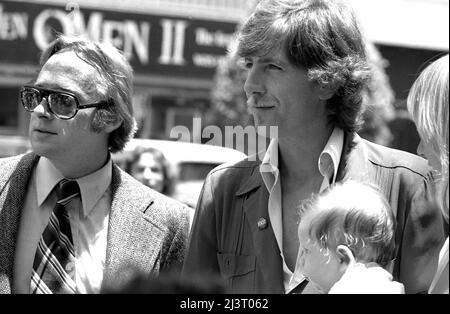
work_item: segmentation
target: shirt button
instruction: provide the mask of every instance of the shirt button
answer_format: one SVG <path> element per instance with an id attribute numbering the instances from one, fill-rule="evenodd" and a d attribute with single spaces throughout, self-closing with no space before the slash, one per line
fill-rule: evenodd
<path id="1" fill-rule="evenodd" d="M 267 220 L 264 218 L 260 218 L 257 223 L 258 228 L 261 230 L 265 229 L 266 227 L 267 229 Z"/>

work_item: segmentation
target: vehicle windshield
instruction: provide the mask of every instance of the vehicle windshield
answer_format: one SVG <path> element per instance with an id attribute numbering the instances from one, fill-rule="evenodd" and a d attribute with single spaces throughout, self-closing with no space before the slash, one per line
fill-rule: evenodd
<path id="1" fill-rule="evenodd" d="M 179 175 L 178 180 L 181 182 L 200 180 L 204 180 L 209 172 L 221 163 L 209 163 L 187 162 L 183 162 L 179 164 Z"/>

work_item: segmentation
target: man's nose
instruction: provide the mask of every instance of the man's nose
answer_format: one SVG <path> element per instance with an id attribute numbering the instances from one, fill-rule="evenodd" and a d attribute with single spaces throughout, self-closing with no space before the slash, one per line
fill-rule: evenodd
<path id="1" fill-rule="evenodd" d="M 148 180 L 154 177 L 154 175 L 150 168 L 148 167 L 147 166 L 144 170 L 143 175 L 144 178 Z"/>
<path id="2" fill-rule="evenodd" d="M 34 108 L 33 112 L 37 115 L 43 117 L 50 117 L 52 116 L 50 111 L 49 110 L 47 99 L 44 97 L 43 97 L 40 103 Z"/>
<path id="3" fill-rule="evenodd" d="M 248 98 L 255 95 L 263 94 L 265 91 L 262 74 L 257 68 L 253 67 L 247 71 L 247 77 L 244 84 L 244 90 Z"/>

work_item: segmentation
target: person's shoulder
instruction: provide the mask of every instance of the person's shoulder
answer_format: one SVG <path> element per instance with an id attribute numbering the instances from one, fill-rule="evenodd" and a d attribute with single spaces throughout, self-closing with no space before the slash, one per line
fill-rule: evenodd
<path id="1" fill-rule="evenodd" d="M 260 163 L 257 158 L 257 156 L 250 156 L 236 162 L 228 162 L 220 165 L 210 171 L 206 178 L 205 182 L 205 186 L 213 187 L 214 190 L 225 191 L 230 191 L 230 189 L 236 189 L 240 186 L 245 182 L 257 172 L 259 172 L 259 167 Z"/>
<path id="2" fill-rule="evenodd" d="M 31 161 L 34 156 L 32 153 L 25 153 L 27 154 L 22 154 L 13 156 L 0 158 L 0 165 L 2 168 L 11 165 L 13 166 L 18 164 L 21 160 L 28 159 Z"/>
<path id="3" fill-rule="evenodd" d="M 247 174 L 249 172 L 254 172 L 255 168 L 259 167 L 260 163 L 257 155 L 252 155 L 238 161 L 228 162 L 222 164 L 213 169 L 209 174 L 209 176 L 215 176 L 213 177 L 224 176 L 239 176 Z"/>
<path id="4" fill-rule="evenodd" d="M 414 154 L 404 151 L 384 146 L 377 144 L 364 140 L 362 140 L 367 148 L 369 161 L 373 164 L 380 167 L 402 170 L 419 175 L 426 178 L 429 174 L 431 169 L 428 164 L 426 160 Z"/>
<path id="5" fill-rule="evenodd" d="M 22 154 L 9 157 L 1 158 L 0 159 L 0 168 L 1 170 L 0 175 L 3 176 L 8 176 L 12 174 L 19 166 L 23 171 L 28 171 L 28 169 L 27 168 L 32 166 L 37 157 L 38 156 L 33 153 L 25 153 L 27 154 Z"/>
<path id="6" fill-rule="evenodd" d="M 144 185 L 115 165 L 116 176 L 113 175 L 113 180 L 120 182 L 121 192 L 121 197 L 128 199 L 130 201 L 139 203 L 142 206 L 147 206 L 151 209 L 149 213 L 158 220 L 173 219 L 179 219 L 183 220 L 189 218 L 189 212 L 191 209 L 184 204 L 176 200 L 158 192 Z M 117 176 L 121 178 L 117 180 Z"/>

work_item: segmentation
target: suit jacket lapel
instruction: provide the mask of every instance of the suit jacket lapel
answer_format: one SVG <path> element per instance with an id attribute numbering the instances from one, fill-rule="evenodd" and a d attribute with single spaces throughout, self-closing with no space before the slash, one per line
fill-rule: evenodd
<path id="1" fill-rule="evenodd" d="M 106 261 L 103 285 L 110 286 L 113 284 L 122 283 L 129 279 L 133 271 L 139 271 L 148 274 L 159 269 L 157 264 L 165 230 L 165 228 L 154 215 L 158 210 L 154 200 L 150 199 L 148 190 L 143 186 L 136 183 L 130 176 L 123 174 L 114 164 L 111 187 L 112 200 L 107 241 Z"/>
<path id="2" fill-rule="evenodd" d="M 258 266 L 257 272 L 264 277 L 263 282 L 270 287 L 270 291 L 276 291 L 283 292 L 283 286 L 282 279 L 283 277 L 280 253 L 269 218 L 268 209 L 268 204 L 269 194 L 262 180 L 258 167 L 254 167 L 253 172 L 250 177 L 238 190 L 236 195 L 244 198 L 243 203 L 243 208 L 248 224 L 249 222 L 253 237 L 253 243 Z M 264 228 L 258 227 L 258 222 L 262 222 L 264 218 L 268 225 Z"/>

